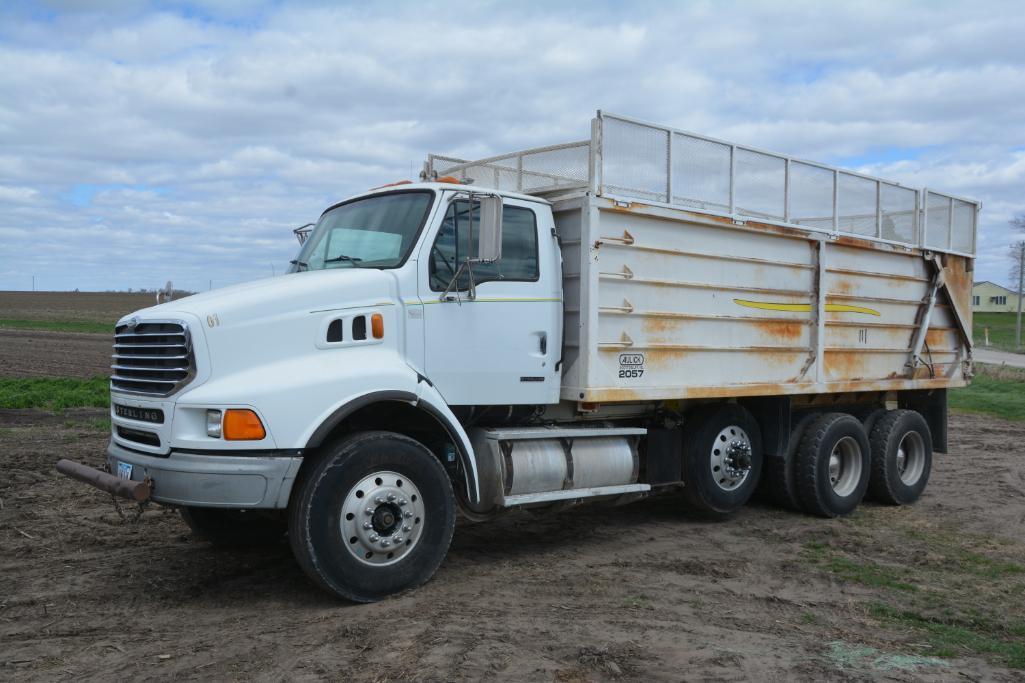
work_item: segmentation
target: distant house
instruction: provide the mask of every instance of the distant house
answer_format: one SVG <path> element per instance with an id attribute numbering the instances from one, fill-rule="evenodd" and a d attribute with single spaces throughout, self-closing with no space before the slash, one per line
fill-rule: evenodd
<path id="1" fill-rule="evenodd" d="M 1015 291 L 988 281 L 973 282 L 972 293 L 972 310 L 976 312 L 1017 312 L 1017 299 L 1018 295 Z"/>

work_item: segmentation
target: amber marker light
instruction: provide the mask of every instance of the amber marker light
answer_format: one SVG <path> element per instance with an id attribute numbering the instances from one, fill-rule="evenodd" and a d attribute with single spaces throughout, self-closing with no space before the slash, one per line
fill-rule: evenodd
<path id="1" fill-rule="evenodd" d="M 371 330 L 374 339 L 382 339 L 384 336 L 384 323 L 382 314 L 378 313 L 374 313 L 371 317 Z"/>
<path id="2" fill-rule="evenodd" d="M 224 440 L 260 440 L 264 438 L 266 433 L 261 421 L 254 411 L 247 409 L 229 409 L 224 412 L 222 431 Z"/>

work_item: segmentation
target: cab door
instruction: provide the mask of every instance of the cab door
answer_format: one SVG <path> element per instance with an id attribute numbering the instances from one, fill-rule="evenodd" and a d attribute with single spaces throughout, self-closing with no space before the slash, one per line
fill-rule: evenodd
<path id="1" fill-rule="evenodd" d="M 470 235 L 471 202 L 458 198 L 449 202 L 433 241 L 426 243 L 419 264 L 419 287 L 425 326 L 425 365 L 427 377 L 451 405 L 549 404 L 558 402 L 560 378 L 556 366 L 561 350 L 561 262 L 552 229 L 551 212 L 546 204 L 504 198 L 501 259 L 493 263 L 472 265 L 475 299 L 469 297 L 469 274 L 464 272 L 442 300 L 442 295 L 468 254 L 476 254 L 476 238 Z M 479 225 L 479 204 L 473 203 L 473 226 Z"/>

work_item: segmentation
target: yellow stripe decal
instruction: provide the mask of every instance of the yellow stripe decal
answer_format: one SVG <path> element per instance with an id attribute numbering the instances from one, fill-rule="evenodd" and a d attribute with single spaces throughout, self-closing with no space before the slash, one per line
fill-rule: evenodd
<path id="1" fill-rule="evenodd" d="M 831 304 L 827 303 L 824 308 L 828 312 L 846 312 L 861 313 L 869 315 L 877 316 L 881 315 L 879 311 L 866 307 L 841 304 Z"/>
<path id="2" fill-rule="evenodd" d="M 811 303 L 783 303 L 761 302 L 738 299 L 734 299 L 735 303 L 741 306 L 751 308 L 763 310 L 787 311 L 796 312 L 811 312 Z M 866 307 L 843 304 L 835 304 L 827 303 L 824 308 L 828 312 L 846 312 L 859 313 L 876 316 L 881 316 L 879 311 Z"/>

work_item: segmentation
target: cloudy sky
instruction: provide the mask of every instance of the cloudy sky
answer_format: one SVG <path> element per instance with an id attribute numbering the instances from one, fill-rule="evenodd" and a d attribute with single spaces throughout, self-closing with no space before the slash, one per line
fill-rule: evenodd
<path id="1" fill-rule="evenodd" d="M 115 1 L 25 3 L 9 0 L 0 4 L 0 289 L 49 289 L 153 288 L 172 278 L 179 288 L 199 290 L 281 272 L 297 246 L 288 228 L 315 219 L 325 206 L 356 192 L 416 174 L 428 151 L 470 158 L 588 137 L 590 119 L 598 108 L 982 200 L 984 205 L 976 279 L 1007 280 L 1008 220 L 1025 211 L 1025 6 L 1018 2 L 786 2 L 384 3 L 298 3 L 221 0 L 188 3 Z"/>

